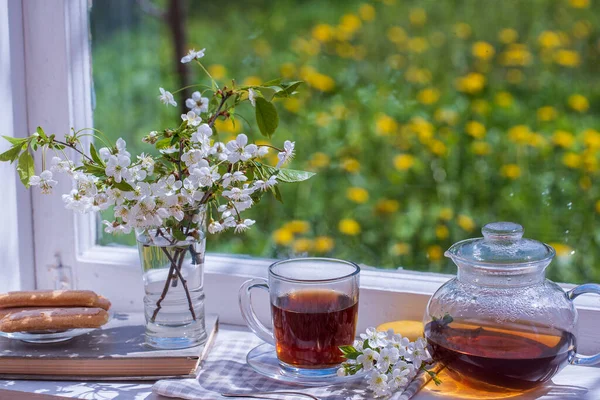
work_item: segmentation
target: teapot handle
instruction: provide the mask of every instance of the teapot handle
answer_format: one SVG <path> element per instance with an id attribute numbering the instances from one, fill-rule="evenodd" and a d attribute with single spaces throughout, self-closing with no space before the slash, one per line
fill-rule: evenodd
<path id="1" fill-rule="evenodd" d="M 570 300 L 573 300 L 581 294 L 592 293 L 600 295 L 600 285 L 596 284 L 584 284 L 574 288 L 567 293 L 567 295 Z M 590 356 L 585 356 L 576 353 L 570 363 L 574 365 L 594 365 L 600 363 L 600 353 Z"/>

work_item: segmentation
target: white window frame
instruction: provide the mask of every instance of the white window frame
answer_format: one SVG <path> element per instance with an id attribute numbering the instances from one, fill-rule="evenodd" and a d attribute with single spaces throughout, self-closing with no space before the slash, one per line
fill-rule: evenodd
<path id="1" fill-rule="evenodd" d="M 92 87 L 87 0 L 4 0 L 0 0 L 0 17 L 3 6 L 9 1 L 8 9 L 18 10 L 10 15 L 22 15 L 22 37 L 12 31 L 10 41 L 12 45 L 23 43 L 24 75 L 20 78 L 18 60 L 14 61 L 14 77 L 17 81 L 21 78 L 26 88 L 26 101 L 19 103 L 26 111 L 15 112 L 13 130 L 21 136 L 41 125 L 50 133 L 64 134 L 72 127 L 80 128 L 93 126 L 92 111 Z M 143 290 L 138 256 L 135 248 L 98 246 L 95 237 L 96 224 L 94 215 L 77 215 L 64 208 L 60 195 L 71 189 L 64 179 L 51 197 L 32 190 L 33 234 L 29 228 L 29 236 L 34 245 L 36 288 L 54 288 L 50 267 L 56 264 L 58 254 L 63 265 L 72 268 L 74 288 L 94 288 L 112 300 L 116 308 L 127 311 L 138 311 L 142 310 Z M 400 270 L 393 271 L 364 267 L 361 275 L 360 330 L 385 320 L 408 319 L 421 319 L 428 299 L 440 285 L 452 277 L 448 275 Z M 243 324 L 237 303 L 237 290 L 246 279 L 265 276 L 271 260 L 225 255 L 210 255 L 206 257 L 205 284 L 208 311 L 219 313 L 222 323 Z M 580 313 L 580 351 L 600 351 L 600 339 L 595 333 L 600 327 L 600 299 L 583 295 L 578 302 Z M 27 197 L 19 191 L 18 225 L 29 226 Z M 4 168 L 0 170 L 0 178 L 12 178 L 10 189 L 14 198 L 14 173 Z M 259 307 L 259 315 L 268 320 L 268 307 Z M 13 99 L 17 99 L 21 87 L 13 84 Z M 28 271 L 25 264 L 34 262 L 25 254 L 26 263 L 21 263 L 22 271 Z M 32 280 L 24 279 L 20 287 L 32 286 Z M 6 250 L 6 245 L 0 241 L 0 250 Z M 27 240 L 27 229 L 23 229 L 22 235 Z M 26 125 L 20 122 L 26 114 Z M 3 25 L 0 19 L 0 35 Z M 0 41 L 0 56 L 3 48 Z M 567 290 L 571 285 L 563 285 Z"/>

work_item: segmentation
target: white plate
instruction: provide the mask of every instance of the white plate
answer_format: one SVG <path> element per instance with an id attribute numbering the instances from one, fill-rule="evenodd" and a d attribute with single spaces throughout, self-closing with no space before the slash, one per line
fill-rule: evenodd
<path id="1" fill-rule="evenodd" d="M 59 331 L 54 330 L 31 332 L 0 332 L 0 336 L 6 337 L 10 339 L 20 340 L 25 342 L 42 344 L 45 343 L 54 343 L 66 341 L 78 336 L 86 334 L 98 328 L 87 328 L 83 329 L 71 329 Z"/>
<path id="2" fill-rule="evenodd" d="M 355 375 L 340 377 L 336 375 L 336 371 L 324 374 L 317 370 L 308 370 L 310 374 L 293 372 L 282 367 L 276 355 L 275 347 L 269 344 L 265 343 L 256 347 L 249 352 L 246 359 L 249 366 L 255 371 L 262 375 L 279 381 L 306 386 L 325 386 L 345 383 L 363 378 L 367 375 L 366 372 L 360 372 Z"/>

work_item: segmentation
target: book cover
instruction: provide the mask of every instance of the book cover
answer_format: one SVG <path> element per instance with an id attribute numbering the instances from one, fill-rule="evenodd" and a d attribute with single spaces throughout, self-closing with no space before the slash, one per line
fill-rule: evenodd
<path id="1" fill-rule="evenodd" d="M 0 379 L 86 380 L 90 378 L 97 380 L 155 380 L 170 377 L 195 377 L 201 362 L 209 351 L 218 329 L 218 316 L 213 314 L 206 315 L 206 328 L 208 339 L 205 345 L 185 349 L 171 350 L 159 350 L 148 347 L 144 342 L 145 323 L 143 314 L 135 314 L 115 313 L 111 321 L 103 327 L 65 342 L 44 344 L 36 344 L 0 337 Z"/>

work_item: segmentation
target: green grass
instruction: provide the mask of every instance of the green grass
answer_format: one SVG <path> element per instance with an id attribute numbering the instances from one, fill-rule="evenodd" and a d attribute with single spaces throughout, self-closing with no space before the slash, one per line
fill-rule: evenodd
<path id="1" fill-rule="evenodd" d="M 186 26 L 190 47 L 207 48 L 204 64 L 225 66 L 225 77 L 242 82 L 250 75 L 265 80 L 281 76 L 283 65 L 294 65 L 288 79 L 307 79 L 296 104 L 285 100 L 277 103 L 282 123 L 272 142 L 279 145 L 287 138 L 296 141 L 297 155 L 290 167 L 319 172 L 311 181 L 281 189 L 285 204 L 265 200 L 248 214 L 258 222 L 248 234 L 211 237 L 208 244 L 211 251 L 282 257 L 305 253 L 338 257 L 386 268 L 404 268 L 453 273 L 455 266 L 441 255 L 453 242 L 477 235 L 485 222 L 509 220 L 523 224 L 528 237 L 555 244 L 560 255 L 547 272 L 553 280 L 575 282 L 600 281 L 600 249 L 598 167 L 600 116 L 600 82 L 597 78 L 600 62 L 600 2 L 583 9 L 573 8 L 567 0 L 491 2 L 469 1 L 406 1 L 340 2 L 267 0 L 246 2 L 238 1 L 191 10 Z M 180 112 L 157 102 L 158 86 L 175 91 L 174 58 L 167 28 L 155 18 L 144 15 L 125 29 L 99 30 L 111 12 L 97 8 L 92 12 L 93 34 L 93 68 L 96 98 L 95 125 L 114 139 L 124 136 L 132 152 L 150 151 L 139 141 L 147 132 L 177 124 Z M 362 15 L 361 27 L 345 40 L 318 41 L 311 36 L 315 25 L 328 24 L 339 33 L 340 16 Z M 474 94 L 459 91 L 455 82 L 471 72 L 485 76 L 485 86 Z M 480 40 L 492 45 L 496 54 L 486 62 L 472 55 L 472 45 Z M 523 66 L 505 66 L 505 53 L 511 50 L 529 54 L 530 64 Z M 341 219 L 354 219 L 362 228 L 358 235 L 345 235 L 338 229 Z M 368 190 L 368 200 L 362 204 L 351 201 L 345 193 L 353 186 Z M 477 121 L 485 125 L 485 136 L 477 140 L 465 132 L 468 121 Z M 589 109 L 579 112 L 569 106 L 569 96 L 579 93 L 589 101 Z M 557 130 L 570 132 L 575 140 L 568 149 L 555 144 L 553 137 Z M 519 47 L 499 41 L 499 32 L 507 27 L 517 31 Z M 527 144 L 516 143 L 509 130 L 518 125 L 528 126 Z M 394 26 L 402 27 L 408 39 L 397 44 L 388 39 L 388 29 Z M 558 46 L 549 48 L 540 45 L 541 33 L 557 32 Z M 580 60 L 574 68 L 558 64 L 566 58 L 563 50 L 576 52 Z M 316 249 L 315 238 L 324 236 L 335 242 L 330 252 Z M 423 104 L 421 90 L 436 89 L 440 98 L 432 104 Z M 384 213 L 377 204 L 383 199 L 398 201 L 399 209 Z M 556 117 L 547 121 L 539 120 L 538 108 L 552 106 Z M 396 168 L 394 159 L 402 153 L 415 163 L 406 169 Z M 116 238 L 104 235 L 101 243 L 134 243 L 133 237 Z M 507 108 L 497 104 L 498 93 L 509 92 L 513 100 Z M 238 120 L 249 137 L 262 140 L 256 128 Z M 307 221 L 288 243 L 292 220 Z M 352 173 L 343 167 L 350 157 L 360 164 L 360 172 Z M 318 90 L 324 74 L 336 83 L 331 90 Z M 474 141 L 489 148 L 488 155 L 473 154 Z M 426 23 L 414 24 L 418 6 L 426 12 Z M 419 39 L 426 38 L 429 47 L 421 53 L 414 51 Z M 415 68 L 430 78 L 425 82 L 414 82 Z M 375 12 L 374 20 L 363 20 L 370 15 L 362 4 L 370 4 Z M 315 163 L 315 152 L 327 155 L 329 162 Z M 384 136 L 379 128 L 387 124 L 384 115 L 394 122 Z M 196 69 L 189 71 L 196 81 L 207 79 Z M 236 111 L 251 120 L 253 110 L 247 108 Z M 221 128 L 220 140 L 227 140 L 233 133 Z M 567 166 L 563 161 L 568 152 L 575 165 Z M 468 24 L 471 34 L 460 37 L 466 28 L 457 24 Z M 415 124 L 415 117 L 428 121 L 429 125 Z M 506 79 L 520 73 L 521 81 Z M 444 112 L 453 116 L 450 120 L 439 117 Z M 480 110 L 485 101 L 487 112 Z"/>

